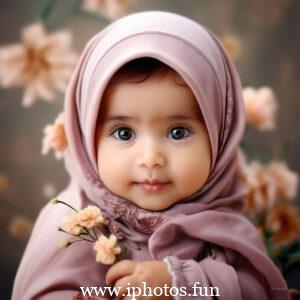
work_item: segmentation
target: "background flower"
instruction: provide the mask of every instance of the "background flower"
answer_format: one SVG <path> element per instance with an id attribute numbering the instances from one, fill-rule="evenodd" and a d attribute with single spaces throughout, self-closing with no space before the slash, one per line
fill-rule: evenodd
<path id="1" fill-rule="evenodd" d="M 55 95 L 55 91 L 59 90 L 64 92 L 75 63 L 77 59 L 77 55 L 70 49 L 71 45 L 71 33 L 68 31 L 59 31 L 51 34 L 47 34 L 42 24 L 36 23 L 24 28 L 21 33 L 22 39 L 22 44 L 18 44 L 8 45 L 0 47 L 0 81 L 3 87 L 14 87 L 25 86 L 25 90 L 22 103 L 25 106 L 30 106 L 39 98 L 49 101 L 53 100 Z"/>
<path id="2" fill-rule="evenodd" d="M 243 89 L 243 93 L 245 105 L 246 119 L 249 124 L 259 129 L 264 131 L 271 130 L 275 129 L 275 114 L 277 110 L 277 104 L 274 93 L 272 89 L 268 87 L 262 87 L 258 89 L 255 89 L 251 87 L 247 87 Z"/>
<path id="3" fill-rule="evenodd" d="M 14 237 L 18 239 L 25 239 L 25 240 L 29 237 L 33 226 L 32 221 L 27 218 L 27 217 L 20 215 L 16 215 L 10 220 L 8 228 L 9 233 Z"/>
<path id="4" fill-rule="evenodd" d="M 289 169 L 286 163 L 287 162 L 277 161 L 273 161 L 267 166 L 266 170 L 274 179 L 276 182 L 276 197 L 279 199 L 283 199 L 293 200 L 297 196 L 298 188 L 299 177 L 297 173 Z"/>
<path id="5" fill-rule="evenodd" d="M 102 15 L 109 19 L 114 20 L 121 17 L 125 15 L 132 6 L 133 4 L 133 0 L 84 0 L 82 7 L 85 10 Z"/>
<path id="6" fill-rule="evenodd" d="M 272 240 L 277 243 L 284 244 L 290 243 L 300 239 L 300 215 L 299 211 L 297 207 L 288 203 L 282 203 L 272 209 L 269 214 L 267 218 L 266 224 L 266 228 L 273 233 Z"/>
<path id="7" fill-rule="evenodd" d="M 42 193 L 44 197 L 48 199 L 53 198 L 56 194 L 56 188 L 54 184 L 50 182 L 45 182 L 42 187 Z"/>
<path id="8" fill-rule="evenodd" d="M 227 34 L 221 38 L 222 43 L 224 47 L 225 47 L 232 59 L 236 60 L 237 59 L 240 57 L 242 48 L 242 44 L 241 42 L 235 35 L 231 34 Z"/>
<path id="9" fill-rule="evenodd" d="M 258 161 L 254 160 L 248 163 L 245 155 L 240 150 L 239 165 L 239 169 L 238 167 L 239 174 L 247 189 L 246 208 L 246 213 L 259 213 L 265 211 L 275 205 L 276 202 L 280 200 L 287 199 L 291 200 L 295 198 L 297 194 L 299 178 L 298 174 L 290 170 L 285 162 L 279 161 L 271 161 L 269 164 L 263 165 Z"/>
<path id="10" fill-rule="evenodd" d="M 55 157 L 60 160 L 63 156 L 63 151 L 67 148 L 68 144 L 66 137 L 64 126 L 64 117 L 63 113 L 60 113 L 52 125 L 47 125 L 44 129 L 44 137 L 42 141 L 42 148 L 41 153 L 44 155 L 48 154 L 49 150 L 52 148 L 55 152 Z"/>
<path id="11" fill-rule="evenodd" d="M 4 190 L 8 189 L 9 185 L 9 181 L 8 177 L 4 175 L 0 175 L 0 191 L 4 191 Z"/>

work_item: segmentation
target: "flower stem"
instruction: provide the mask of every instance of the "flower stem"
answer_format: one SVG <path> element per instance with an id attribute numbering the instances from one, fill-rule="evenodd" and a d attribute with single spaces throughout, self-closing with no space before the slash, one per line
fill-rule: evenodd
<path id="1" fill-rule="evenodd" d="M 96 238 L 92 236 L 87 228 L 79 224 L 77 225 L 80 226 L 93 240 L 94 242 L 96 239 Z"/>
<path id="2" fill-rule="evenodd" d="M 43 22 L 48 18 L 52 11 L 57 1 L 58 0 L 49 0 L 42 10 L 38 18 L 39 21 Z"/>
<path id="3" fill-rule="evenodd" d="M 80 12 L 81 8 L 81 3 L 82 1 L 80 0 L 76 0 L 71 12 L 74 14 L 78 14 L 76 13 Z"/>
<path id="4" fill-rule="evenodd" d="M 96 232 L 94 228 L 92 226 L 92 229 L 95 235 L 96 239 L 97 241 L 98 239 L 98 237 Z"/>
<path id="5" fill-rule="evenodd" d="M 67 203 L 56 198 L 54 199 L 55 203 L 61 203 L 67 206 L 73 210 L 78 213 L 78 211 L 73 207 Z"/>
<path id="6" fill-rule="evenodd" d="M 108 227 L 106 224 L 99 224 L 98 227 L 97 227 L 101 234 L 107 237 L 108 238 L 110 234 Z"/>
<path id="7" fill-rule="evenodd" d="M 75 240 L 70 242 L 70 244 L 71 244 L 85 240 L 83 239 L 78 239 L 80 240 Z M 86 240 L 86 241 L 93 242 L 95 241 Z"/>
<path id="8" fill-rule="evenodd" d="M 64 230 L 60 227 L 59 226 L 58 230 L 68 234 L 72 236 L 80 237 L 81 239 L 86 241 L 93 242 L 94 242 L 94 239 L 92 240 L 87 239 L 82 237 L 83 236 L 77 235 L 75 235 L 68 232 Z"/>

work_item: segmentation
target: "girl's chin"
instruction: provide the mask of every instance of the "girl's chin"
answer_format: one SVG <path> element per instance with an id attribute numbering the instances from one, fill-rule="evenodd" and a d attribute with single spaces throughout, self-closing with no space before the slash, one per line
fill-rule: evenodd
<path id="1" fill-rule="evenodd" d="M 173 202 L 168 201 L 167 199 L 163 199 L 162 197 L 153 196 L 149 197 L 150 196 L 146 197 L 141 196 L 135 201 L 130 201 L 132 202 L 139 207 L 146 210 L 153 211 L 162 211 L 168 209 L 171 205 L 172 207 Z M 141 202 L 141 197 L 143 197 L 142 201 Z"/>

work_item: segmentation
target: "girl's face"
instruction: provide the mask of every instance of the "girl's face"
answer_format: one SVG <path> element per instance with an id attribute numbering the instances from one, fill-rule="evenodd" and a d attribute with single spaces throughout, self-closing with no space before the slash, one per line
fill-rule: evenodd
<path id="1" fill-rule="evenodd" d="M 142 208 L 154 211 L 163 210 L 184 198 L 193 194 L 203 186 L 208 177 L 211 164 L 211 153 L 209 137 L 195 97 L 188 86 L 182 86 L 175 82 L 173 73 L 153 75 L 143 82 L 139 83 L 120 83 L 108 86 L 102 100 L 100 111 L 100 116 L 96 132 L 96 145 L 98 169 L 101 180 L 113 193 L 127 199 Z"/>

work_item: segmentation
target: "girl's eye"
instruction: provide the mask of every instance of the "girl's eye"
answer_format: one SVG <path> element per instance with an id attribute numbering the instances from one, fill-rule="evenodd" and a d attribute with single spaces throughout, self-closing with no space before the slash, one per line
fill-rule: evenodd
<path id="1" fill-rule="evenodd" d="M 112 134 L 114 137 L 120 140 L 127 141 L 131 139 L 133 135 L 133 133 L 131 129 L 126 127 L 119 127 L 121 128 L 117 128 Z"/>
<path id="2" fill-rule="evenodd" d="M 119 127 L 112 132 L 111 135 L 117 139 L 123 141 L 127 141 L 131 140 L 134 135 L 134 134 L 133 130 L 127 127 Z M 169 133 L 168 136 L 175 140 L 180 140 L 189 136 L 190 136 L 191 132 L 190 130 L 186 128 L 181 126 L 177 126 L 177 127 L 172 128 Z"/>
<path id="3" fill-rule="evenodd" d="M 190 134 L 190 130 L 186 129 L 188 128 L 180 127 L 175 127 L 173 128 L 172 128 L 169 135 L 174 139 L 176 140 L 180 140 L 180 139 L 188 137 Z"/>

